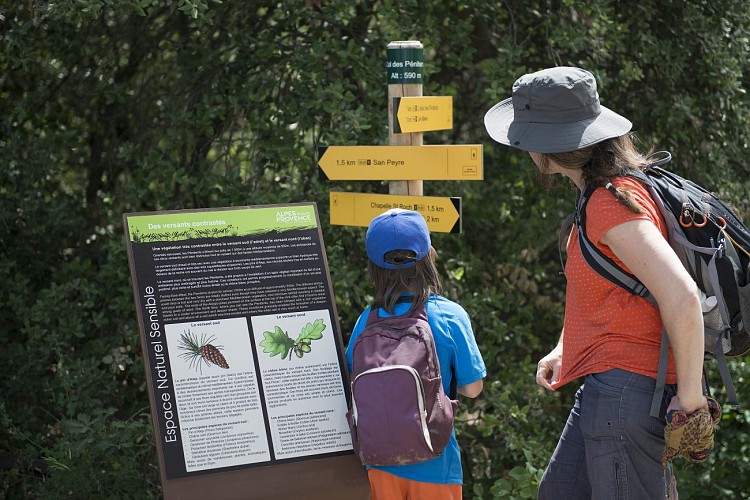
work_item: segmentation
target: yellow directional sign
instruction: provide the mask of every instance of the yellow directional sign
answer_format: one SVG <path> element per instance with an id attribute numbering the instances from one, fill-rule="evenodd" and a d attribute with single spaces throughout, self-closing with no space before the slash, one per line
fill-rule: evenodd
<path id="1" fill-rule="evenodd" d="M 393 110 L 394 120 L 394 133 L 405 133 L 453 129 L 453 119 L 452 96 L 435 97 L 431 96 L 420 96 L 416 97 L 395 97 Z"/>
<path id="2" fill-rule="evenodd" d="M 434 232 L 455 233 L 461 233 L 461 197 L 442 197 L 409 196 L 343 192 L 330 192 L 330 224 L 337 225 L 368 227 L 374 217 L 392 208 L 400 208 L 418 211 L 424 216 L 429 230 Z"/>
<path id="3" fill-rule="evenodd" d="M 389 146 L 325 146 L 319 148 L 318 161 L 321 175 L 328 180 L 483 180 L 483 152 L 481 144 L 464 145 Z"/>

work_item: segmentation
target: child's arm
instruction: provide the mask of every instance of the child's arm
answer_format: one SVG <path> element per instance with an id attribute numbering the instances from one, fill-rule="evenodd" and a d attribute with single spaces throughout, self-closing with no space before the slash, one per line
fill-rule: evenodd
<path id="1" fill-rule="evenodd" d="M 481 379 L 469 384 L 457 387 L 456 391 L 463 396 L 471 398 L 475 398 L 482 392 L 483 388 L 483 379 Z"/>

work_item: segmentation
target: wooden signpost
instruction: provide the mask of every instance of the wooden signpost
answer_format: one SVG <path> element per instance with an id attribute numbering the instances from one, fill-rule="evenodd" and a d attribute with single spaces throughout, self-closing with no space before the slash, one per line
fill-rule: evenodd
<path id="1" fill-rule="evenodd" d="M 452 96 L 423 96 L 423 45 L 418 41 L 397 41 L 389 43 L 387 50 L 388 113 L 389 133 L 388 146 L 325 146 L 318 149 L 318 163 L 321 177 L 328 180 L 389 180 L 389 195 L 330 192 L 330 223 L 336 225 L 367 226 L 374 217 L 391 208 L 406 208 L 420 212 L 424 217 L 431 232 L 461 233 L 461 197 L 424 197 L 423 180 L 483 180 L 483 153 L 481 144 L 457 145 L 423 145 L 423 132 L 453 128 Z"/>
<path id="2" fill-rule="evenodd" d="M 423 47 L 420 41 L 393 41 L 387 47 L 388 116 L 389 130 L 389 144 L 396 146 L 423 146 L 423 137 L 421 132 L 402 134 L 396 133 L 393 126 L 395 98 L 406 97 L 421 97 L 423 93 Z M 419 178 L 412 180 L 390 180 L 389 189 L 390 194 L 423 196 L 423 183 Z"/>

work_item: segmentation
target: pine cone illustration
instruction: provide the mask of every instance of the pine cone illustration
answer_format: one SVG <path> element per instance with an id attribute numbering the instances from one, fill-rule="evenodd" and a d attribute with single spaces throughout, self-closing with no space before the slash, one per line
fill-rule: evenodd
<path id="1" fill-rule="evenodd" d="M 194 368 L 202 373 L 203 363 L 208 367 L 214 365 L 227 370 L 230 366 L 222 353 L 223 346 L 215 344 L 215 337 L 211 336 L 207 338 L 203 333 L 199 342 L 197 335 L 192 333 L 189 330 L 181 335 L 179 347 L 183 352 L 179 356 L 187 360 L 189 363 L 190 368 Z"/>

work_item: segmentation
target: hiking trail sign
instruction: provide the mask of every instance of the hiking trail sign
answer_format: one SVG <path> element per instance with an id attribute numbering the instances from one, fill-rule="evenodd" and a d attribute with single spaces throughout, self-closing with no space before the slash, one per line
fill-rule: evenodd
<path id="1" fill-rule="evenodd" d="M 418 41 L 395 41 L 388 44 L 386 67 L 387 71 L 389 124 L 389 145 L 321 146 L 318 151 L 318 165 L 321 178 L 328 180 L 389 180 L 389 194 L 330 192 L 330 224 L 368 227 L 374 217 L 391 208 L 405 208 L 417 211 L 423 215 L 431 232 L 461 233 L 461 197 L 423 197 L 423 180 L 483 180 L 483 150 L 481 144 L 457 145 L 422 145 L 422 132 L 451 129 L 453 125 L 453 98 L 449 96 L 422 96 L 422 86 L 424 77 L 423 45 Z"/>
<path id="2" fill-rule="evenodd" d="M 331 146 L 319 148 L 318 164 L 322 176 L 329 180 L 477 180 L 483 179 L 482 160 L 482 144 L 466 145 L 389 146 Z"/>
<path id="3" fill-rule="evenodd" d="M 422 97 L 396 97 L 393 104 L 396 117 L 393 127 L 396 133 L 407 133 L 453 129 L 452 96 L 442 96 L 438 97 L 428 96 Z"/>
<path id="4" fill-rule="evenodd" d="M 365 193 L 337 192 L 330 192 L 330 212 L 331 224 L 367 227 L 373 218 L 387 210 L 394 208 L 413 210 L 421 213 L 425 218 L 429 230 L 434 232 L 461 233 L 461 197 L 436 197 L 392 195 Z"/>

